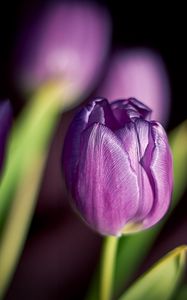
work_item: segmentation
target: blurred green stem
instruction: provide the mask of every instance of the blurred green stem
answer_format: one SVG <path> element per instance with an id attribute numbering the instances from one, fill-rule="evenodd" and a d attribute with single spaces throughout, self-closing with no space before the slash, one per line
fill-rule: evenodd
<path id="1" fill-rule="evenodd" d="M 15 124 L 10 140 L 7 162 L 0 190 L 0 279 L 0 299 L 3 299 L 4 296 L 15 270 L 17 264 L 22 251 L 23 247 L 32 217 L 36 202 L 37 196 L 49 150 L 49 146 L 61 112 L 61 91 L 58 86 L 49 84 L 40 89 L 28 103 Z"/>
<path id="2" fill-rule="evenodd" d="M 34 157 L 40 152 L 47 149 L 53 131 L 58 120 L 58 116 L 61 111 L 61 104 L 59 100 L 61 93 L 57 85 L 49 84 L 42 87 L 30 100 L 15 123 L 9 140 L 8 155 L 1 184 L 0 193 L 0 234 L 9 211 L 9 207 L 12 202 L 13 196 L 16 190 L 18 182 L 22 180 L 22 175 L 25 171 L 27 165 L 29 165 Z"/>
<path id="3" fill-rule="evenodd" d="M 105 238 L 104 242 L 102 255 L 101 260 L 101 273 L 100 292 L 100 300 L 110 300 L 112 296 L 113 283 L 113 279 L 115 264 L 117 249 L 118 241 L 118 237 L 110 236 L 109 236 Z"/>

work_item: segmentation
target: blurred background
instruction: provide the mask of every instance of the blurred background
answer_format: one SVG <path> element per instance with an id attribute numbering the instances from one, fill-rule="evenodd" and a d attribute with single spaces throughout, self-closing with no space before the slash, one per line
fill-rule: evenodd
<path id="1" fill-rule="evenodd" d="M 90 230 L 72 210 L 69 204 L 60 164 L 64 137 L 68 126 L 75 112 L 76 104 L 69 110 L 63 113 L 51 146 L 48 160 L 39 195 L 36 209 L 22 256 L 5 300 L 38 299 L 42 300 L 71 299 L 84 299 L 88 287 L 99 257 L 102 241 L 102 237 Z M 107 58 L 98 76 L 99 80 L 81 101 L 82 103 L 88 100 L 91 96 L 122 97 L 115 94 L 119 81 L 114 81 L 110 74 L 116 69 L 116 64 L 120 66 L 123 62 L 128 72 L 124 75 L 127 94 L 135 87 L 128 82 L 129 74 L 136 74 L 138 65 L 145 76 L 144 86 L 151 84 L 151 77 L 155 81 L 157 97 L 165 99 L 158 114 L 162 115 L 162 123 L 165 124 L 168 132 L 186 119 L 186 79 L 187 61 L 185 41 L 186 33 L 186 21 L 183 7 L 174 7 L 173 13 L 171 5 L 165 9 L 162 4 L 151 2 L 150 6 L 124 1 L 91 1 L 107 11 L 110 17 L 111 39 L 107 51 Z M 15 52 L 21 35 L 27 28 L 30 21 L 37 20 L 47 4 L 53 4 L 58 2 L 42 0 L 21 0 L 12 2 L 8 1 L 1 1 L 0 18 L 0 99 L 9 98 L 13 106 L 15 119 L 25 105 L 26 98 L 25 94 L 21 92 L 16 79 L 16 73 L 19 68 L 19 62 L 15 61 Z M 149 255 L 135 277 L 142 273 L 154 262 L 171 249 L 181 244 L 187 243 L 186 192 L 179 204 L 164 227 Z M 23 52 L 30 38 L 26 33 Z M 79 1 L 67 1 L 73 5 Z M 133 82 L 140 80 L 136 75 Z M 144 97 L 144 90 L 139 93 Z M 136 90 L 141 89 L 135 84 Z M 80 3 L 89 3 L 87 0 Z M 118 61 L 120 57 L 124 59 Z"/>

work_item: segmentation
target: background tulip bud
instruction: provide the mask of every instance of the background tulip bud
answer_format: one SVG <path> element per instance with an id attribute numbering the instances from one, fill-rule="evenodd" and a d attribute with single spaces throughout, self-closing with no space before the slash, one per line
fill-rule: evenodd
<path id="1" fill-rule="evenodd" d="M 105 9 L 91 3 L 73 2 L 53 3 L 46 5 L 40 13 L 38 13 L 38 17 L 34 16 L 30 25 L 26 29 L 24 24 L 24 33 L 21 38 L 16 51 L 15 58 L 16 65 L 15 72 L 15 80 L 22 91 L 31 91 L 39 87 L 40 85 L 49 81 L 56 81 L 61 84 L 63 92 L 67 97 L 69 102 L 75 98 L 77 99 L 90 91 L 93 87 L 98 79 L 104 63 L 108 50 L 110 38 L 110 23 L 108 14 Z"/>
<path id="2" fill-rule="evenodd" d="M 110 104 L 106 99 L 97 99 L 91 102 L 78 113 L 74 118 L 67 134 L 64 147 L 63 159 L 66 182 L 72 194 L 75 207 L 86 222 L 94 229 L 104 235 L 119 235 L 124 232 L 135 232 L 152 226 L 160 220 L 166 212 L 170 204 L 173 178 L 172 167 L 172 158 L 166 134 L 162 126 L 158 123 L 154 121 L 149 121 L 151 110 L 142 103 L 132 98 L 129 99 L 116 101 Z"/>
<path id="3" fill-rule="evenodd" d="M 169 80 L 165 66 L 161 56 L 155 52 L 145 48 L 130 49 L 124 49 L 119 51 L 114 54 L 107 74 L 102 85 L 100 87 L 96 94 L 103 95 L 111 101 L 114 99 L 119 99 L 132 97 L 132 96 L 142 101 L 152 109 L 152 118 L 164 124 L 168 121 L 170 106 L 170 91 Z"/>
<path id="4" fill-rule="evenodd" d="M 0 171 L 1 171 L 3 163 L 5 152 L 5 150 L 7 139 L 8 134 L 11 126 L 12 118 L 12 112 L 11 107 L 9 101 L 5 101 L 1 103 L 0 104 Z"/>

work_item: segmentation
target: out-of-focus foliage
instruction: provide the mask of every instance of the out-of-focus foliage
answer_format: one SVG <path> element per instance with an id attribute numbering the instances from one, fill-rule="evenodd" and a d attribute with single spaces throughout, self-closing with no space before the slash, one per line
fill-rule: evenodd
<path id="1" fill-rule="evenodd" d="M 23 247 L 26 236 L 31 220 L 37 197 L 38 190 L 44 169 L 52 134 L 59 118 L 61 110 L 61 89 L 58 89 L 56 85 L 43 86 L 27 105 L 18 119 L 11 136 L 6 167 L 3 179 L 1 184 L 0 195 L 1 200 L 0 205 L 0 223 L 1 227 L 0 236 L 0 299 L 2 298 L 14 272 L 15 268 Z"/>
<path id="2" fill-rule="evenodd" d="M 143 300 L 147 299 L 152 300 L 157 300 L 159 299 L 166 300 L 170 299 L 179 283 L 183 274 L 186 263 L 186 258 L 187 246 L 182 246 L 175 249 L 162 259 L 146 273 L 141 277 L 134 283 L 132 285 L 118 300 Z"/>
<path id="3" fill-rule="evenodd" d="M 187 284 L 185 285 L 183 285 L 178 292 L 176 298 L 176 300 L 186 300 L 187 298 Z"/>

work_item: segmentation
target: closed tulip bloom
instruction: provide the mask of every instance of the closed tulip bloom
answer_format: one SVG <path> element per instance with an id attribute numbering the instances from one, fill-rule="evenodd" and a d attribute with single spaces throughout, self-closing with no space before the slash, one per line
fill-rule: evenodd
<path id="1" fill-rule="evenodd" d="M 12 120 L 12 112 L 11 107 L 9 101 L 5 101 L 1 103 L 0 104 L 0 171 L 1 173 L 4 158 L 5 154 L 5 151 L 8 134 L 11 126 Z"/>
<path id="2" fill-rule="evenodd" d="M 134 98 L 126 100 L 120 100 L 110 103 L 105 99 L 96 99 L 80 110 L 73 120 L 66 137 L 64 146 L 63 157 L 64 172 L 68 188 L 71 192 L 74 206 L 84 220 L 95 230 L 104 235 L 119 235 L 126 232 L 134 232 L 148 228 L 157 223 L 165 214 L 170 204 L 173 181 L 172 160 L 171 152 L 166 134 L 162 126 L 157 121 L 150 121 L 151 111 L 148 107 Z"/>

